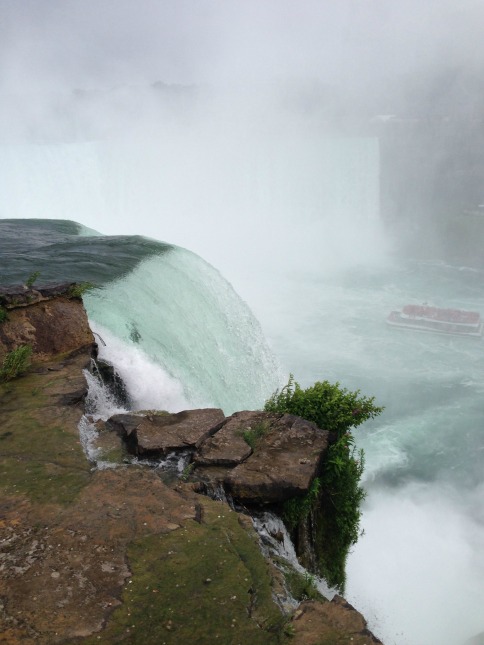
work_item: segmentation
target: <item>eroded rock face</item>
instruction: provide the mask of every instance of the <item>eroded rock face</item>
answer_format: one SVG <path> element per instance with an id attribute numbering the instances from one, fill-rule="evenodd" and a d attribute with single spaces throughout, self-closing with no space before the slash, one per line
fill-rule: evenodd
<path id="1" fill-rule="evenodd" d="M 226 420 L 221 410 L 207 409 L 203 410 L 191 410 L 174 414 L 143 415 L 139 413 L 116 415 L 109 419 L 108 426 L 112 428 L 123 438 L 132 454 L 151 456 L 165 455 L 171 451 L 191 449 L 196 451 L 193 459 L 195 467 L 194 475 L 213 488 L 221 487 L 234 498 L 244 503 L 265 504 L 279 503 L 296 496 L 304 495 L 318 473 L 323 456 L 328 445 L 328 433 L 310 422 L 293 415 L 278 415 L 257 411 L 237 412 Z"/>
<path id="2" fill-rule="evenodd" d="M 6 354 L 22 345 L 30 345 L 33 351 L 32 358 L 35 362 L 51 360 L 59 355 L 68 354 L 85 350 L 90 351 L 95 345 L 94 337 L 90 329 L 82 300 L 68 296 L 70 285 L 58 285 L 39 290 L 20 288 L 3 288 L 0 293 L 0 305 L 7 311 L 7 319 L 0 323 L 0 362 Z"/>
<path id="3" fill-rule="evenodd" d="M 307 492 L 312 481 L 317 475 L 322 458 L 328 444 L 328 432 L 320 429 L 313 423 L 292 415 L 287 415 L 274 419 L 268 416 L 268 430 L 258 441 L 255 449 L 248 459 L 231 470 L 224 480 L 225 489 L 235 498 L 244 502 L 261 503 L 278 503 Z"/>
<path id="4" fill-rule="evenodd" d="M 171 451 L 178 450 L 194 449 L 201 445 L 203 441 L 216 432 L 225 419 L 224 413 L 220 409 L 208 408 L 207 409 L 189 410 L 174 414 L 157 414 L 147 415 L 131 414 L 115 415 L 109 419 L 109 424 L 126 440 L 129 451 L 133 454 L 149 457 L 165 455 Z"/>

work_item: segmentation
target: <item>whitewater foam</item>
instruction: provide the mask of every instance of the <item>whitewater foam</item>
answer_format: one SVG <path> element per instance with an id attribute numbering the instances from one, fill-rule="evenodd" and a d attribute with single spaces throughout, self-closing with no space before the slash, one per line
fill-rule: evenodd
<path id="1" fill-rule="evenodd" d="M 178 409 L 189 407 L 221 407 L 227 414 L 244 409 L 259 409 L 283 380 L 280 368 L 266 342 L 259 324 L 245 304 L 219 272 L 197 256 L 183 249 L 175 248 L 169 252 L 146 259 L 127 275 L 87 294 L 83 299 L 93 327 L 106 340 L 106 347 L 101 347 L 102 356 L 110 354 L 130 392 L 140 407 L 156 407 Z"/>
<path id="2" fill-rule="evenodd" d="M 462 492 L 442 481 L 437 487 L 434 483 L 412 482 L 395 490 L 373 489 L 363 509 L 363 528 L 365 532 L 349 557 L 347 569 L 348 576 L 347 597 L 365 615 L 372 629 L 386 644 L 413 645 L 418 644 L 460 645 L 468 638 L 483 630 L 482 609 L 484 605 L 484 590 L 482 586 L 484 575 L 483 526 L 469 510 L 468 504 L 478 504 L 482 510 L 482 497 L 477 501 L 477 492 Z"/>
<path id="3" fill-rule="evenodd" d="M 305 576 L 309 575 L 307 571 L 298 561 L 295 549 L 283 520 L 273 513 L 265 512 L 264 513 L 256 514 L 252 517 L 253 523 L 261 541 L 261 546 L 262 550 L 267 556 L 279 558 L 285 561 L 294 569 L 301 574 Z M 329 587 L 325 580 L 311 573 L 310 577 L 318 590 L 324 597 L 330 600 L 334 597 L 337 592 L 334 588 Z M 292 604 L 296 605 L 298 604 L 295 600 Z"/>
<path id="4" fill-rule="evenodd" d="M 121 340 L 106 328 L 90 319 L 91 330 L 102 339 L 98 344 L 99 357 L 114 366 L 125 385 L 134 410 L 145 410 L 152 409 L 176 412 L 193 407 L 184 394 L 183 387 L 180 381 L 170 376 L 165 370 L 134 343 Z"/>
<path id="5" fill-rule="evenodd" d="M 87 394 L 85 402 L 85 413 L 80 420 L 78 428 L 79 430 L 80 441 L 87 458 L 97 469 L 115 468 L 117 464 L 103 460 L 101 449 L 96 446 L 96 442 L 99 437 L 99 432 L 95 424 L 96 421 L 101 420 L 105 421 L 113 415 L 128 412 L 125 408 L 121 407 L 107 387 L 101 381 L 88 370 L 84 370 L 84 374 L 87 384 Z"/>

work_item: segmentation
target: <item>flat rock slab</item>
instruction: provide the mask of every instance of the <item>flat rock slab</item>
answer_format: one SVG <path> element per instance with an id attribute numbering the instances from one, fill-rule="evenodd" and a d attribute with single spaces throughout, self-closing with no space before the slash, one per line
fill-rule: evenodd
<path id="1" fill-rule="evenodd" d="M 221 429 L 203 443 L 193 458 L 196 465 L 217 466 L 235 466 L 243 462 L 253 453 L 251 448 L 244 438 L 244 432 L 251 432 L 267 419 L 267 413 L 245 411 L 236 413 L 227 419 Z"/>
<path id="2" fill-rule="evenodd" d="M 194 449 L 199 447 L 201 443 L 217 431 L 225 419 L 223 412 L 219 409 L 209 408 L 205 409 L 189 410 L 175 414 L 137 415 L 116 415 L 110 418 L 108 423 L 126 440 L 128 449 L 132 453 L 142 456 L 151 457 L 167 454 L 172 451 L 190 448 Z"/>
<path id="3" fill-rule="evenodd" d="M 101 629 L 112 608 L 120 604 L 119 596 L 130 575 L 126 554 L 128 543 L 147 535 L 162 535 L 181 528 L 183 522 L 196 516 L 193 504 L 165 486 L 153 471 L 130 468 L 97 471 L 72 505 L 66 508 L 56 507 L 55 512 L 47 513 L 41 508 L 28 505 L 22 510 L 22 498 L 7 497 L 1 500 L 0 509 L 3 520 L 0 524 L 0 537 L 8 547 L 0 579 L 0 593 L 9 613 L 4 619 L 7 625 L 27 628 L 33 635 L 32 642 L 48 645 L 86 636 Z M 13 638 L 6 643 L 25 643 L 26 633 Z M 0 635 L 5 628 L 0 611 Z"/>
<path id="4" fill-rule="evenodd" d="M 256 440 L 255 449 L 249 458 L 229 471 L 223 482 L 226 491 L 239 500 L 251 503 L 277 503 L 306 493 L 313 479 L 317 476 L 321 461 L 328 444 L 328 432 L 320 429 L 313 423 L 292 415 L 287 414 L 277 418 L 268 414 L 266 418 L 268 428 L 265 434 Z"/>

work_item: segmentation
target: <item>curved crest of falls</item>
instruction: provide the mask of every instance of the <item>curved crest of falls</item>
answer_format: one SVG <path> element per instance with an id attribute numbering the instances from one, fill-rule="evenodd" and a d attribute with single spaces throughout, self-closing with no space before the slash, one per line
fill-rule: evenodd
<path id="1" fill-rule="evenodd" d="M 83 297 L 87 312 L 100 341 L 101 355 L 116 364 L 127 384 L 135 406 L 177 410 L 188 407 L 207 406 L 221 407 L 227 414 L 239 409 L 258 409 L 280 383 L 279 368 L 264 338 L 260 326 L 248 308 L 218 271 L 199 257 L 185 249 L 139 236 L 107 236 L 95 235 L 74 222 L 47 220 L 0 220 L 0 278 L 3 283 L 25 282 L 34 271 L 41 271 L 39 281 L 81 281 L 93 283 L 98 286 Z"/>

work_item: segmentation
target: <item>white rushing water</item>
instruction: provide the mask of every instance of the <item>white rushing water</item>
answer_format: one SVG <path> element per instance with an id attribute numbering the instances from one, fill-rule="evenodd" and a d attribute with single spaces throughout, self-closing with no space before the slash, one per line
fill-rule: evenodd
<path id="1" fill-rule="evenodd" d="M 282 519 L 272 513 L 265 512 L 258 515 L 253 516 L 253 523 L 261 541 L 261 545 L 263 553 L 270 557 L 276 556 L 289 564 L 295 570 L 304 576 L 310 576 L 311 581 L 319 592 L 326 598 L 331 600 L 337 592 L 328 586 L 325 580 L 315 575 L 308 574 L 308 571 L 299 563 L 294 546 Z M 299 603 L 289 597 L 289 602 L 291 599 L 296 606 Z"/>
<path id="2" fill-rule="evenodd" d="M 191 252 L 176 247 L 168 253 L 146 259 L 127 275 L 98 290 L 92 291 L 83 298 L 89 316 L 107 345 L 101 344 L 101 353 L 119 368 L 121 375 L 129 385 L 138 408 L 154 407 L 176 411 L 188 407 L 220 407 L 228 414 L 238 409 L 259 408 L 281 382 L 280 369 L 266 342 L 259 324 L 249 309 L 219 272 Z"/>
<path id="3" fill-rule="evenodd" d="M 221 270 L 254 311 L 277 357 L 303 386 L 324 378 L 372 396 L 386 408 L 382 417 L 359 428 L 356 439 L 366 452 L 366 485 L 368 492 L 363 519 L 365 533 L 349 557 L 347 597 L 366 616 L 373 630 L 388 645 L 459 645 L 484 629 L 484 547 L 482 395 L 484 391 L 484 343 L 470 339 L 410 333 L 385 328 L 385 318 L 391 310 L 415 301 L 484 312 L 481 273 L 430 263 L 391 261 L 378 214 L 378 145 L 374 140 L 281 136 L 255 137 L 229 134 L 225 143 L 210 130 L 197 133 L 188 129 L 149 144 L 135 141 L 49 146 L 3 147 L 0 151 L 0 212 L 1 216 L 74 218 L 105 233 L 140 233 L 190 248 Z M 188 310 L 198 319 L 202 330 L 214 299 L 231 311 L 232 320 L 246 315 L 216 276 L 180 250 L 177 266 L 168 267 L 165 281 L 157 259 L 145 260 L 133 273 L 113 283 L 105 302 L 93 295 L 86 300 L 90 314 L 106 344 L 106 356 L 118 365 L 140 407 L 182 408 L 187 404 L 220 404 L 221 391 L 202 397 L 196 383 L 202 367 L 207 378 L 221 368 L 213 356 L 213 346 L 231 347 L 230 338 L 251 330 L 246 318 L 240 329 L 227 328 L 221 316 L 212 327 L 210 344 L 196 329 L 191 336 L 179 319 Z M 279 373 L 264 384 L 248 382 L 240 346 L 228 350 L 224 360 L 240 363 L 240 379 L 221 384 L 230 400 L 237 400 L 239 386 L 250 389 L 238 400 L 263 399 L 270 383 L 280 383 Z M 144 315 L 154 301 L 171 329 L 184 329 L 172 338 L 180 350 L 179 371 L 167 373 L 163 352 L 178 353 L 160 345 L 157 318 Z M 186 267 L 197 277 L 188 293 L 179 291 L 176 273 Z M 269 358 L 261 357 L 260 368 L 265 375 L 272 370 Z M 142 349 L 134 340 L 139 333 L 147 343 Z M 202 304 L 198 298 L 201 288 L 209 294 Z M 182 350 L 186 342 L 192 347 L 188 355 Z M 257 347 L 259 331 L 254 329 L 254 342 Z"/>
<path id="4" fill-rule="evenodd" d="M 99 432 L 95 424 L 100 420 L 105 421 L 113 415 L 123 413 L 127 411 L 125 408 L 120 406 L 113 396 L 100 380 L 87 370 L 84 373 L 87 383 L 88 389 L 85 405 L 86 413 L 81 419 L 79 423 L 79 433 L 81 444 L 88 460 L 93 464 L 93 467 L 100 469 L 117 467 L 115 463 L 103 460 L 102 450 L 95 445 L 99 436 Z"/>

